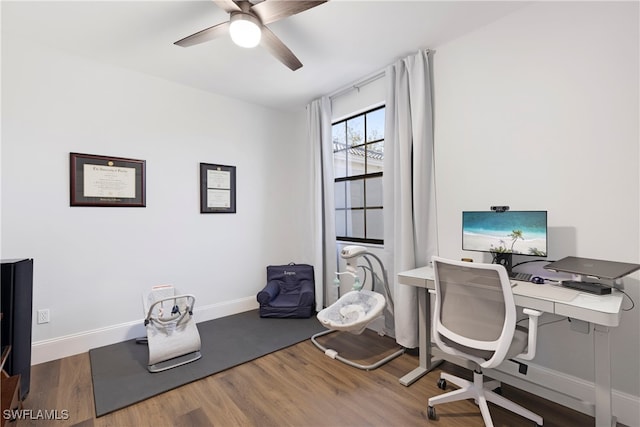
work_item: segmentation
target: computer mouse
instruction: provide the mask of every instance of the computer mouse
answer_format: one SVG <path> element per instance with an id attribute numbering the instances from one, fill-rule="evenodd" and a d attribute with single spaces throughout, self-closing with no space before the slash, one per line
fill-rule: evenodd
<path id="1" fill-rule="evenodd" d="M 530 281 L 535 284 L 544 284 L 546 280 L 538 276 L 533 276 Z"/>

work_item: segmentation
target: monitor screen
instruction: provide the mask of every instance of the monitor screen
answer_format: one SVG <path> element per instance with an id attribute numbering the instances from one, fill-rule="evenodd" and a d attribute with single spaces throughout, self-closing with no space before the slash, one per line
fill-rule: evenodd
<path id="1" fill-rule="evenodd" d="M 464 211 L 462 215 L 462 250 L 498 253 L 508 253 L 512 254 L 547 257 L 547 211 L 507 211 L 503 212 L 487 211 Z"/>

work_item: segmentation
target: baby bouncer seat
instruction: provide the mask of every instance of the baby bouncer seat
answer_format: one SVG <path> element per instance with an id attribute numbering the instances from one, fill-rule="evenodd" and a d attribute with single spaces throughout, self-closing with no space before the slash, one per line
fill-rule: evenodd
<path id="1" fill-rule="evenodd" d="M 153 372 L 159 372 L 192 362 L 200 358 L 201 340 L 193 314 L 195 298 L 192 294 L 179 294 L 172 285 L 160 285 L 152 288 L 150 292 L 143 296 L 143 303 L 146 317 L 144 322 L 147 333 L 146 343 L 148 344 L 149 354 L 148 371 Z"/>

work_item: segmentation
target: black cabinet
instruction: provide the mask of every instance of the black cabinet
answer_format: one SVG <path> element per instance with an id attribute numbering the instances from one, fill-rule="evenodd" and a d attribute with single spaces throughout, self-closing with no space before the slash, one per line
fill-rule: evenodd
<path id="1" fill-rule="evenodd" d="M 20 374 L 21 378 L 20 389 L 20 399 L 23 400 L 29 392 L 31 360 L 32 330 L 32 305 L 33 283 L 33 259 L 18 259 L 14 260 L 1 260 L 1 289 L 0 302 L 2 315 L 0 336 L 2 347 L 11 346 L 9 356 L 3 369 L 10 375 Z"/>

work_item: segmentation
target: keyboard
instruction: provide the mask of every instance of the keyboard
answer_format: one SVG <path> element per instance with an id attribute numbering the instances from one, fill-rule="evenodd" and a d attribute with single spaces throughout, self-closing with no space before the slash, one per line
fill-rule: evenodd
<path id="1" fill-rule="evenodd" d="M 530 281 L 532 277 L 532 274 L 524 273 L 511 272 L 509 275 L 509 278 L 514 280 L 523 281 Z"/>
<path id="2" fill-rule="evenodd" d="M 565 287 L 579 290 L 583 292 L 591 293 L 601 295 L 611 294 L 611 287 L 600 283 L 594 282 L 586 282 L 569 280 L 561 281 L 561 285 Z"/>

